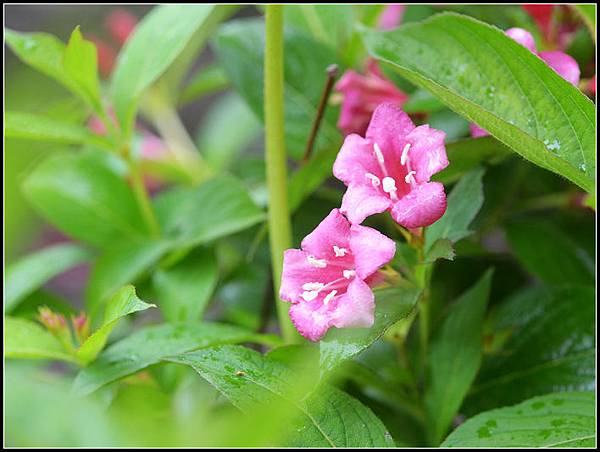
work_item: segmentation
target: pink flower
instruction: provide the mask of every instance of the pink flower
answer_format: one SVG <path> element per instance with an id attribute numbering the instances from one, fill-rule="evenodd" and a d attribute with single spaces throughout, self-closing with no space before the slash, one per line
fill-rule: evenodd
<path id="1" fill-rule="evenodd" d="M 505 33 L 514 40 L 527 48 L 532 52 L 537 55 L 543 60 L 562 77 L 570 83 L 576 85 L 579 83 L 580 71 L 578 64 L 573 58 L 565 53 L 558 51 L 551 51 L 537 52 L 533 36 L 526 30 L 518 28 L 507 29 Z"/>
<path id="2" fill-rule="evenodd" d="M 118 8 L 110 13 L 105 20 L 105 26 L 108 31 L 119 47 L 123 46 L 137 25 L 138 21 L 137 17 L 126 10 Z"/>
<path id="3" fill-rule="evenodd" d="M 549 51 L 537 52 L 534 37 L 527 31 L 520 28 L 512 28 L 505 31 L 506 34 L 515 41 L 522 45 L 545 61 L 549 66 L 563 78 L 570 83 L 576 86 L 579 82 L 580 76 L 580 70 L 578 64 L 572 57 L 565 53 L 558 51 Z M 476 125 L 471 125 L 471 136 L 476 138 L 489 135 L 488 132 Z"/>
<path id="4" fill-rule="evenodd" d="M 429 182 L 431 176 L 445 168 L 448 164 L 444 143 L 445 133 L 431 128 L 427 125 L 415 126 L 407 114 L 399 107 L 391 103 L 384 103 L 377 107 L 370 122 L 365 138 L 355 134 L 347 136 L 333 166 L 333 175 L 344 182 L 348 187 L 342 201 L 341 210 L 353 224 L 359 224 L 368 216 L 388 210 L 396 222 L 407 228 L 415 228 L 432 224 L 442 216 L 446 209 L 446 198 L 443 185 L 437 182 Z"/>
<path id="5" fill-rule="evenodd" d="M 379 18 L 378 24 L 378 28 L 383 29 L 391 29 L 397 27 L 401 22 L 406 6 L 402 4 L 388 4 L 384 9 Z"/>
<path id="6" fill-rule="evenodd" d="M 290 310 L 290 316 L 299 333 L 311 341 L 318 341 L 330 327 L 371 327 L 374 321 L 374 296 L 368 283 L 372 284 L 377 270 L 391 260 L 395 253 L 395 242 L 372 228 L 352 224 L 335 208 L 302 242 L 301 249 L 290 249 L 285 251 L 280 294 L 281 299 L 292 303 Z"/>
<path id="7" fill-rule="evenodd" d="M 368 60 L 364 76 L 353 70 L 346 71 L 337 83 L 334 89 L 343 94 L 342 110 L 337 125 L 340 130 L 346 135 L 353 133 L 364 134 L 375 108 L 383 102 L 391 102 L 402 106 L 408 97 L 391 82 L 384 77 L 379 69 L 375 60 Z"/>

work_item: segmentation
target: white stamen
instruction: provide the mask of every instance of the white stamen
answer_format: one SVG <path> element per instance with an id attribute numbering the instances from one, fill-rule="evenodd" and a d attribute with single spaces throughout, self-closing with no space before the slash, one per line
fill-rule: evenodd
<path id="1" fill-rule="evenodd" d="M 323 268 L 327 267 L 327 264 L 325 259 L 320 259 L 314 258 L 316 257 L 312 255 L 308 255 L 307 258 L 309 264 L 317 268 Z"/>
<path id="2" fill-rule="evenodd" d="M 323 303 L 325 305 L 327 305 L 332 298 L 337 294 L 337 290 L 333 290 L 324 298 Z"/>
<path id="3" fill-rule="evenodd" d="M 302 293 L 302 296 L 305 301 L 311 301 L 315 299 L 318 296 L 319 292 L 320 291 L 306 291 Z"/>
<path id="4" fill-rule="evenodd" d="M 309 282 L 304 284 L 303 283 L 302 289 L 306 291 L 317 291 L 321 290 L 324 286 L 324 284 L 319 282 Z"/>
<path id="5" fill-rule="evenodd" d="M 381 182 L 379 178 L 375 175 L 371 173 L 367 173 L 366 172 L 365 177 L 372 181 L 371 182 L 372 186 L 376 188 L 377 187 L 381 185 Z"/>
<path id="6" fill-rule="evenodd" d="M 376 157 L 381 165 L 385 163 L 383 154 L 378 144 L 376 143 L 374 143 L 374 150 Z"/>
<path id="7" fill-rule="evenodd" d="M 416 175 L 416 171 L 410 171 L 405 177 L 405 182 L 410 184 L 416 182 L 414 176 L 415 173 Z"/>
<path id="8" fill-rule="evenodd" d="M 355 277 L 356 272 L 353 270 L 344 270 L 343 273 L 344 278 L 349 279 L 351 279 L 354 275 Z"/>
<path id="9" fill-rule="evenodd" d="M 401 162 L 401 165 L 405 165 L 407 160 L 408 154 L 409 148 L 410 150 L 411 144 L 409 143 L 407 143 L 403 149 L 400 162 Z"/>
<path id="10" fill-rule="evenodd" d="M 346 255 L 348 251 L 347 249 L 338 247 L 339 246 L 334 245 L 333 248 L 334 252 L 336 257 L 342 257 Z"/>
<path id="11" fill-rule="evenodd" d="M 383 186 L 383 190 L 385 193 L 389 193 L 394 192 L 398 189 L 396 189 L 395 181 L 393 178 L 389 177 L 385 177 L 382 182 Z"/>

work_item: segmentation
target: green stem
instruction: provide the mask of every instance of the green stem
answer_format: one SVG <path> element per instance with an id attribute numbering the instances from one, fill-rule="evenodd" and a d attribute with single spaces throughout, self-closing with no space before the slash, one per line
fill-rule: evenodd
<path id="1" fill-rule="evenodd" d="M 283 9 L 281 5 L 266 5 L 266 37 L 264 63 L 264 101 L 265 123 L 265 153 L 267 186 L 269 195 L 268 222 L 274 291 L 280 328 L 283 337 L 286 342 L 293 342 L 296 335 L 288 315 L 288 305 L 279 301 L 279 291 L 283 262 L 283 254 L 285 250 L 291 247 L 292 240 L 290 219 L 287 196 L 287 165 L 284 138 L 284 112 L 283 45 Z"/>
<path id="2" fill-rule="evenodd" d="M 149 195 L 146 189 L 139 167 L 138 162 L 133 158 L 130 148 L 126 152 L 127 160 L 129 167 L 134 194 L 139 207 L 145 222 L 149 230 L 153 237 L 160 237 L 160 227 L 151 204 Z"/>

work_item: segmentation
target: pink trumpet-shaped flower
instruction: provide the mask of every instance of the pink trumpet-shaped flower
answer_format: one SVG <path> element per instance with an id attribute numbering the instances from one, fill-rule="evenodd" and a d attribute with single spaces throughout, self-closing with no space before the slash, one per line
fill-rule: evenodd
<path id="1" fill-rule="evenodd" d="M 346 135 L 353 133 L 364 134 L 375 108 L 383 102 L 392 102 L 402 106 L 408 99 L 407 95 L 401 91 L 391 82 L 383 76 L 375 60 L 368 60 L 364 76 L 353 70 L 346 71 L 335 86 L 335 90 L 343 94 L 343 98 L 340 116 L 337 125 L 340 130 Z"/>
<path id="2" fill-rule="evenodd" d="M 444 143 L 445 133 L 431 128 L 427 125 L 415 126 L 407 114 L 399 107 L 390 103 L 384 103 L 377 107 L 370 122 L 365 138 L 355 134 L 347 136 L 333 166 L 333 175 L 347 185 L 347 190 L 342 200 L 341 210 L 353 224 L 359 224 L 368 216 L 388 210 L 396 222 L 407 228 L 415 228 L 432 224 L 442 216 L 446 209 L 446 197 L 443 185 L 438 182 L 430 182 L 431 176 L 445 168 L 448 164 Z"/>
<path id="3" fill-rule="evenodd" d="M 558 51 L 549 51 L 537 52 L 534 37 L 527 31 L 520 28 L 512 28 L 505 31 L 506 34 L 515 41 L 522 45 L 545 61 L 548 65 L 564 79 L 575 86 L 579 83 L 580 75 L 580 70 L 578 64 L 572 57 L 565 53 Z M 470 127 L 471 132 L 471 136 L 475 138 L 490 135 L 487 131 L 472 123 Z"/>
<path id="4" fill-rule="evenodd" d="M 281 299 L 293 303 L 289 311 L 292 321 L 301 335 L 312 341 L 317 341 L 333 326 L 338 328 L 351 327 L 371 327 L 374 321 L 374 295 L 369 285 L 375 278 L 377 270 L 391 260 L 395 253 L 395 242 L 374 229 L 358 225 L 351 225 L 338 209 L 334 209 L 302 242 L 301 249 L 290 249 L 285 251 L 280 294 Z"/>

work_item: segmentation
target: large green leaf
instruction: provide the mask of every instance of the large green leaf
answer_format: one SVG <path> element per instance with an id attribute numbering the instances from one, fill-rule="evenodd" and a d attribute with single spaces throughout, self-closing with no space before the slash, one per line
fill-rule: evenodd
<path id="1" fill-rule="evenodd" d="M 303 155 L 322 92 L 326 81 L 326 68 L 337 61 L 336 56 L 330 48 L 299 32 L 288 30 L 284 36 L 285 120 L 286 151 L 296 159 Z M 264 43 L 264 22 L 255 20 L 239 20 L 230 22 L 221 27 L 215 41 L 218 57 L 232 83 L 258 117 L 263 119 L 263 65 Z M 337 118 L 337 109 L 329 107 L 325 113 L 315 145 L 315 155 L 322 149 L 337 147 L 341 144 L 341 136 L 335 125 Z"/>
<path id="2" fill-rule="evenodd" d="M 78 28 L 76 27 L 67 46 L 53 35 L 42 33 L 22 33 L 11 30 L 5 28 L 5 38 L 8 45 L 23 62 L 57 81 L 82 98 L 96 111 L 100 110 L 100 101 L 96 67 L 97 67 L 97 59 L 95 46 L 91 42 L 84 40 Z"/>
<path id="3" fill-rule="evenodd" d="M 558 394 L 551 394 L 533 398 L 514 406 L 488 411 L 468 420 L 449 435 L 442 445 L 444 447 L 461 447 L 484 448 L 495 447 L 516 448 L 551 447 L 571 448 L 576 447 L 594 448 L 596 443 L 595 396 L 593 392 L 569 392 Z"/>
<path id="4" fill-rule="evenodd" d="M 593 284 L 595 279 L 594 274 L 594 264 L 592 259 L 574 242 L 568 236 L 555 226 L 546 221 L 538 220 L 528 220 L 512 224 L 507 227 L 507 235 L 511 246 L 520 261 L 530 273 L 540 278 L 544 283 L 554 286 L 564 284 Z"/>
<path id="5" fill-rule="evenodd" d="M 32 366 L 31 363 L 10 361 L 6 365 L 4 373 L 5 395 L 4 403 L 5 413 L 5 446 L 9 448 L 67 448 L 71 447 L 94 448 L 116 447 L 124 440 L 118 434 L 115 424 L 106 415 L 106 402 L 98 398 L 81 398 L 70 394 L 71 377 L 64 372 Z"/>
<path id="6" fill-rule="evenodd" d="M 67 361 L 75 361 L 73 357 L 65 352 L 64 348 L 60 341 L 49 332 L 37 323 L 29 320 L 7 316 L 4 319 L 5 332 L 4 333 L 4 353 L 7 358 L 28 358 L 55 359 Z"/>
<path id="7" fill-rule="evenodd" d="M 323 373 L 330 371 L 345 361 L 359 354 L 384 334 L 387 329 L 407 316 L 412 310 L 420 295 L 421 291 L 414 287 L 398 287 L 376 291 L 376 302 L 375 323 L 371 328 L 367 329 L 362 328 L 358 329 L 331 329 L 320 343 L 320 366 Z"/>
<path id="8" fill-rule="evenodd" d="M 89 366 L 81 371 L 74 382 L 74 392 L 81 394 L 88 394 L 107 384 L 125 376 L 132 374 L 158 362 L 167 357 L 218 344 L 245 342 L 253 342 L 276 343 L 276 338 L 271 336 L 259 335 L 250 331 L 224 324 L 210 323 L 189 323 L 187 324 L 167 324 L 149 327 L 138 330 L 131 335 L 111 345 Z"/>
<path id="9" fill-rule="evenodd" d="M 210 180 L 195 188 L 176 188 L 162 194 L 155 200 L 156 211 L 163 233 L 172 243 L 172 247 L 198 245 L 239 231 L 255 224 L 264 219 L 265 215 L 254 203 L 239 181 L 229 176 L 223 176 Z"/>
<path id="10" fill-rule="evenodd" d="M 149 240 L 136 241 L 124 240 L 116 241 L 107 247 L 102 255 L 95 263 L 92 269 L 86 293 L 86 302 L 88 310 L 92 315 L 96 314 L 103 303 L 124 285 L 136 282 L 139 278 L 159 260 L 169 247 L 165 241 Z"/>
<path id="11" fill-rule="evenodd" d="M 216 258 L 212 249 L 200 249 L 191 254 L 170 268 L 157 270 L 152 277 L 153 287 L 156 294 L 158 304 L 165 319 L 171 322 L 193 321 L 198 320 L 209 302 L 218 278 L 218 267 Z"/>
<path id="12" fill-rule="evenodd" d="M 78 26 L 72 33 L 64 53 L 63 64 L 66 73 L 77 85 L 82 96 L 89 104 L 94 106 L 95 111 L 101 111 L 102 107 L 100 103 L 100 87 L 98 77 L 98 71 L 97 52 L 95 44 L 89 41 L 85 41 Z"/>
<path id="13" fill-rule="evenodd" d="M 494 332 L 501 335 L 511 332 L 509 339 L 493 354 L 485 358 L 479 375 L 465 403 L 465 408 L 471 413 L 521 401 L 530 397 L 551 392 L 575 390 L 589 390 L 595 387 L 595 292 L 593 287 L 580 287 L 574 286 L 555 289 L 531 288 L 510 298 L 500 306 L 494 320 Z"/>
<path id="14" fill-rule="evenodd" d="M 113 149 L 111 145 L 107 140 L 92 133 L 86 128 L 67 122 L 50 118 L 45 116 L 21 112 L 6 112 L 5 123 L 5 136 L 9 138 L 16 138 L 32 140 L 49 141 L 64 143 L 87 144 L 109 149 Z"/>
<path id="15" fill-rule="evenodd" d="M 76 357 L 84 366 L 95 359 L 105 345 L 110 334 L 120 319 L 130 314 L 148 309 L 155 306 L 144 302 L 137 297 L 134 286 L 128 285 L 116 292 L 112 297 L 107 304 L 102 325 L 91 335 L 85 341 L 76 352 Z"/>
<path id="16" fill-rule="evenodd" d="M 110 156 L 102 152 L 82 152 L 84 153 L 54 155 L 46 159 L 34 169 L 25 181 L 23 187 L 26 195 L 30 201 L 47 220 L 72 237 L 103 247 L 118 236 L 137 237 L 145 234 L 145 227 L 132 192 L 123 176 L 117 172 L 110 161 Z"/>
<path id="17" fill-rule="evenodd" d="M 593 103 L 574 86 L 563 79 L 541 59 L 494 27 L 465 16 L 445 12 L 421 23 L 409 24 L 388 32 L 364 31 L 364 39 L 370 53 L 376 58 L 391 64 L 408 80 L 430 91 L 453 110 L 479 125 L 527 159 L 542 167 L 564 176 L 591 193 L 594 189 L 595 161 L 595 108 Z"/>
<path id="18" fill-rule="evenodd" d="M 449 194 L 447 202 L 447 209 L 443 217 L 427 229 L 425 249 L 430 250 L 435 243 L 441 239 L 449 239 L 454 243 L 471 233 L 468 229 L 471 222 L 477 214 L 483 202 L 483 188 L 482 179 L 484 171 L 482 168 L 475 168 L 463 176 Z"/>
<path id="19" fill-rule="evenodd" d="M 90 251 L 76 244 L 67 243 L 56 245 L 42 249 L 24 257 L 7 267 L 6 272 L 4 303 L 4 311 L 9 312 L 25 298 L 53 277 L 76 265 L 91 259 Z"/>
<path id="20" fill-rule="evenodd" d="M 165 5 L 156 7 L 142 20 L 128 40 L 119 56 L 112 81 L 112 97 L 117 117 L 126 131 L 130 131 L 133 123 L 137 102 L 141 94 L 155 82 L 184 50 L 193 37 L 204 40 L 217 22 L 219 6 L 208 5 Z M 203 36 L 195 35 L 200 28 L 204 31 Z"/>
<path id="21" fill-rule="evenodd" d="M 222 346 L 184 354 L 171 359 L 177 362 L 189 365 L 230 400 L 232 404 L 250 415 L 262 406 L 273 408 L 275 415 L 273 421 L 286 428 L 282 435 L 285 445 L 309 447 L 373 447 L 394 445 L 384 426 L 367 407 L 336 388 L 325 386 L 305 398 L 299 397 L 298 376 L 282 363 L 241 346 Z M 282 415 L 288 418 L 293 414 L 289 422 L 279 424 Z"/>
<path id="22" fill-rule="evenodd" d="M 493 272 L 487 271 L 475 285 L 462 295 L 452 308 L 432 342 L 428 357 L 428 379 L 426 387 L 425 401 L 427 412 L 427 432 L 431 444 L 438 445 L 449 427 L 477 373 L 482 359 L 482 325 L 487 305 Z"/>

